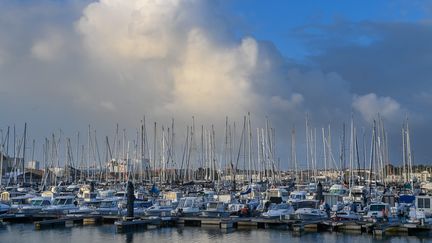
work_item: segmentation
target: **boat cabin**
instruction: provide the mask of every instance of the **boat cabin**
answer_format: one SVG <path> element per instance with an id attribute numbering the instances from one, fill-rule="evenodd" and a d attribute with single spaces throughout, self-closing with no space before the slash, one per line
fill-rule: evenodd
<path id="1" fill-rule="evenodd" d="M 266 200 L 275 201 L 270 199 L 275 198 L 280 198 L 280 201 L 283 202 L 287 202 L 289 199 L 289 193 L 286 189 L 280 188 L 271 188 L 266 191 Z"/>
<path id="2" fill-rule="evenodd" d="M 373 203 L 368 206 L 368 212 L 366 216 L 366 217 L 371 218 L 382 218 L 390 216 L 389 214 L 390 210 L 390 206 L 388 203 L 384 203 L 381 202 L 377 203 Z"/>
<path id="3" fill-rule="evenodd" d="M 61 196 L 54 198 L 54 199 L 52 204 L 55 205 L 70 205 L 74 204 L 75 197 L 73 196 Z"/>
<path id="4" fill-rule="evenodd" d="M 227 207 L 225 203 L 224 202 L 214 201 L 212 202 L 208 202 L 206 206 L 206 210 L 209 211 L 225 211 Z"/>
<path id="5" fill-rule="evenodd" d="M 422 211 L 426 214 L 432 214 L 432 208 L 431 206 L 432 196 L 416 196 L 415 203 L 416 209 L 420 211 Z"/>
<path id="6" fill-rule="evenodd" d="M 329 190 L 329 193 L 335 195 L 346 195 L 348 193 L 348 189 L 342 185 L 340 184 L 335 184 L 331 186 Z"/>
<path id="7" fill-rule="evenodd" d="M 307 192 L 305 191 L 295 191 L 291 192 L 291 193 L 289 197 L 288 202 L 294 202 L 304 200 L 306 200 Z"/>
<path id="8" fill-rule="evenodd" d="M 38 206 L 44 207 L 42 206 L 47 206 L 51 205 L 51 199 L 49 198 L 39 197 L 35 197 L 30 200 L 30 204 L 33 206 L 37 206 L 40 207 Z"/>
<path id="9" fill-rule="evenodd" d="M 33 195 L 28 195 L 30 194 L 22 196 L 15 197 L 10 199 L 11 203 L 11 205 L 19 206 L 20 205 L 26 205 L 30 204 L 31 199 L 35 196 Z"/>

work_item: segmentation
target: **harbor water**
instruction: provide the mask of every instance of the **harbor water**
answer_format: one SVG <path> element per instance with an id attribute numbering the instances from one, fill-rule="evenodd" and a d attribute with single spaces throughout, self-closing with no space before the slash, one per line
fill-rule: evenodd
<path id="1" fill-rule="evenodd" d="M 275 229 L 238 229 L 227 232 L 217 228 L 183 227 L 172 227 L 151 229 L 122 234 L 116 233 L 113 225 L 83 226 L 67 228 L 49 229 L 40 231 L 36 231 L 33 224 L 8 224 L 0 227 L 0 242 L 3 243 L 68 243 L 87 242 L 98 243 L 123 242 L 127 243 L 138 242 L 146 242 L 171 243 L 175 242 L 200 243 L 210 242 L 213 243 L 234 243 L 267 242 L 277 243 L 282 242 L 298 243 L 315 242 L 330 242 L 353 243 L 376 242 L 393 242 L 391 243 L 419 242 L 423 243 L 432 242 L 431 235 L 418 235 L 414 236 L 402 235 L 388 235 L 378 238 L 368 234 L 353 233 L 319 232 L 304 232 L 300 236 L 291 231 Z"/>

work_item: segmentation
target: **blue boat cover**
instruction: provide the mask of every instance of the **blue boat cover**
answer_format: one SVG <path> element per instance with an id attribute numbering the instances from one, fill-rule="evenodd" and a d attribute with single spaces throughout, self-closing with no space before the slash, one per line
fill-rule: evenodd
<path id="1" fill-rule="evenodd" d="M 413 203 L 415 200 L 415 196 L 411 195 L 400 195 L 399 199 L 399 203 L 408 203 L 406 204 Z"/>

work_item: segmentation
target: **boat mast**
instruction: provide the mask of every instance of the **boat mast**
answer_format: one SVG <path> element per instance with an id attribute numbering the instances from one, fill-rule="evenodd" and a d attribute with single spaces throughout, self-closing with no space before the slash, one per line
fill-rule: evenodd
<path id="1" fill-rule="evenodd" d="M 152 182 L 156 182 L 154 181 L 154 177 L 156 176 L 156 153 L 157 147 L 156 143 L 157 135 L 157 124 L 158 123 L 154 122 L 154 132 L 153 149 L 153 167 Z"/>
<path id="2" fill-rule="evenodd" d="M 23 161 L 22 166 L 23 176 L 23 180 L 24 184 L 26 182 L 25 167 L 25 161 L 26 163 L 25 158 L 26 145 L 27 129 L 27 123 L 25 123 L 24 126 L 24 136 L 23 141 L 24 139 L 23 144 Z"/>
<path id="3" fill-rule="evenodd" d="M 249 177 L 248 178 L 248 182 L 251 183 L 252 181 L 252 134 L 251 123 L 250 112 L 248 112 L 248 168 L 249 174 L 248 172 Z"/>
<path id="4" fill-rule="evenodd" d="M 291 131 L 291 161 L 292 165 L 294 168 L 294 178 L 296 183 L 298 183 L 298 168 L 296 150 L 296 133 L 294 125 Z"/>
<path id="5" fill-rule="evenodd" d="M 3 162 L 5 154 L 4 153 L 4 147 L 3 142 L 0 146 L 0 187 L 2 186 L 3 174 Z"/>

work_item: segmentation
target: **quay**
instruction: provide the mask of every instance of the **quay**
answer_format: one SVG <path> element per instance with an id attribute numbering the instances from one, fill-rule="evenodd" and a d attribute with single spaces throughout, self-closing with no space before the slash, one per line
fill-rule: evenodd
<path id="1" fill-rule="evenodd" d="M 116 232 L 118 233 L 122 233 L 129 232 L 135 230 L 142 229 L 146 229 L 151 225 L 157 227 L 161 226 L 161 221 L 163 221 L 159 218 L 153 218 L 149 219 L 123 219 L 115 222 L 114 224 L 116 228 Z"/>
<path id="2" fill-rule="evenodd" d="M 88 216 L 69 216 L 63 217 L 56 219 L 52 219 L 33 222 L 36 230 L 40 230 L 48 228 L 59 227 L 63 226 L 66 227 L 71 227 L 77 224 L 82 225 L 87 225 L 94 224 L 100 221 L 102 217 L 98 216 L 90 216 L 86 215 Z"/>
<path id="3" fill-rule="evenodd" d="M 113 224 L 117 233 L 122 233 L 151 228 L 184 226 L 195 227 L 214 227 L 222 229 L 271 229 L 289 230 L 300 234 L 305 231 L 320 232 L 318 231 L 341 232 L 355 231 L 361 233 L 371 234 L 378 237 L 382 236 L 388 233 L 404 234 L 413 235 L 420 232 L 432 232 L 432 225 L 425 225 L 382 222 L 377 223 L 358 221 L 347 221 L 337 222 L 329 220 L 305 220 L 278 218 L 246 217 L 205 217 L 201 216 L 189 217 L 137 217 L 131 218 L 115 216 L 95 215 L 63 215 L 37 214 L 33 215 L 5 214 L 0 216 L 0 222 L 12 224 L 17 223 L 33 223 L 35 230 L 41 230 L 59 227 L 68 227 L 103 224 Z"/>

